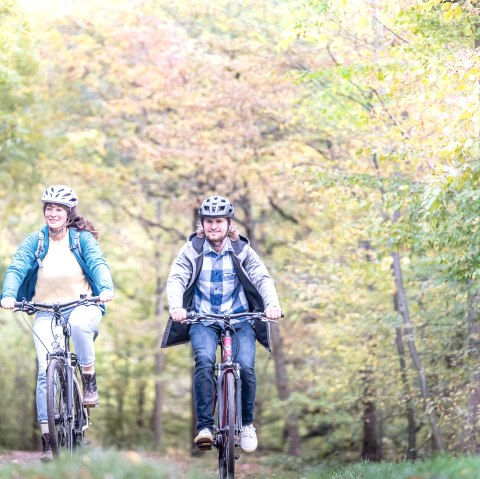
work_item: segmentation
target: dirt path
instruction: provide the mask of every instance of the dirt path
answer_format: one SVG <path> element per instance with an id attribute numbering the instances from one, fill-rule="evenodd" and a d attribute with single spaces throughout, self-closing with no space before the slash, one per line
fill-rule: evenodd
<path id="1" fill-rule="evenodd" d="M 41 456 L 41 452 L 33 451 L 19 451 L 14 450 L 10 451 L 5 451 L 0 453 L 0 464 L 22 464 L 39 463 Z"/>

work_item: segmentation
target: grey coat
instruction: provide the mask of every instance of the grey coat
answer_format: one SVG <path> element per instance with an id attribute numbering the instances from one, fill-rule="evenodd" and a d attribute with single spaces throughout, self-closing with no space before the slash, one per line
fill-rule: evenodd
<path id="1" fill-rule="evenodd" d="M 249 305 L 249 311 L 263 311 L 270 306 L 279 306 L 279 301 L 273 281 L 264 264 L 254 250 L 250 246 L 249 240 L 241 235 L 238 240 L 231 242 L 234 251 L 233 260 L 234 268 L 244 289 Z M 204 238 L 199 238 L 195 233 L 190 235 L 186 243 L 180 250 L 172 266 L 167 283 L 167 294 L 169 309 L 180 308 L 191 309 L 194 297 L 195 285 L 203 263 L 203 248 Z M 188 325 L 173 321 L 169 318 L 161 345 L 161 348 L 189 342 Z M 269 323 L 256 320 L 254 324 L 257 340 L 270 351 L 270 336 Z"/>

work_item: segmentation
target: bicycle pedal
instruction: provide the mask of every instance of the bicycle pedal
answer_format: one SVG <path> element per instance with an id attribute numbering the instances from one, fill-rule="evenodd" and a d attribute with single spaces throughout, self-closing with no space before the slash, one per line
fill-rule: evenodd
<path id="1" fill-rule="evenodd" d="M 84 402 L 84 407 L 88 409 L 95 408 L 99 407 L 100 403 L 98 401 L 97 403 L 89 404 L 85 404 Z"/>
<path id="2" fill-rule="evenodd" d="M 206 441 L 202 442 L 200 440 L 197 444 L 196 442 L 197 447 L 201 450 L 211 450 L 212 448 L 212 442 L 210 441 Z"/>
<path id="3" fill-rule="evenodd" d="M 92 444 L 92 441 L 88 440 L 84 440 L 83 443 L 84 446 L 87 446 Z"/>

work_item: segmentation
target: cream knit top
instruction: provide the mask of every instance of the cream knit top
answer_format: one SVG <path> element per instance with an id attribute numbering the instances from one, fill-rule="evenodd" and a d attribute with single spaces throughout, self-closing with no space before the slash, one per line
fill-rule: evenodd
<path id="1" fill-rule="evenodd" d="M 37 302 L 59 302 L 78 299 L 81 294 L 91 295 L 92 291 L 80 265 L 74 255 L 69 246 L 69 236 L 68 231 L 63 239 L 59 241 L 54 241 L 50 237 L 48 253 L 42 261 L 43 268 L 39 268 L 38 273 L 35 294 L 33 300 Z"/>

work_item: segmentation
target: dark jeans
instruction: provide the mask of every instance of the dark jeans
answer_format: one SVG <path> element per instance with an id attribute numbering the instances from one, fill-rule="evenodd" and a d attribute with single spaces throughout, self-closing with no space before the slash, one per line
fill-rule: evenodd
<path id="1" fill-rule="evenodd" d="M 214 393 L 214 367 L 216 355 L 216 350 L 222 328 L 217 324 L 206 326 L 199 324 L 193 324 L 190 328 L 190 336 L 195 360 L 194 381 L 194 396 L 197 419 L 197 430 L 208 428 L 212 429 L 214 422 L 213 415 Z M 242 383 L 242 421 L 244 425 L 252 424 L 254 417 L 254 412 L 256 388 L 256 378 L 254 369 L 255 357 L 255 332 L 253 327 L 247 320 L 234 325 L 233 345 L 234 361 L 240 364 L 240 375 Z"/>

